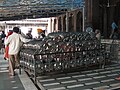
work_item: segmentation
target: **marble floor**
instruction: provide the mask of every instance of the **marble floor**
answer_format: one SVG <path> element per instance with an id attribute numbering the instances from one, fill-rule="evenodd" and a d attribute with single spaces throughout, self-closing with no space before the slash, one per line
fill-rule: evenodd
<path id="1" fill-rule="evenodd" d="M 26 73 L 22 70 L 21 76 L 19 73 L 19 70 L 16 70 L 15 72 L 15 76 L 9 76 L 8 71 L 8 61 L 3 59 L 3 54 L 0 54 L 0 90 L 38 90 L 31 80 L 29 78 Z"/>
<path id="2" fill-rule="evenodd" d="M 73 72 L 67 73 L 55 74 L 40 76 L 38 78 L 39 85 L 42 90 L 120 90 L 120 82 L 119 80 L 115 80 L 117 79 L 115 78 L 120 76 L 120 65 L 118 64 L 115 64 L 107 66 L 105 68 L 101 69 L 95 69 L 83 71 L 78 71 L 78 70 Z"/>

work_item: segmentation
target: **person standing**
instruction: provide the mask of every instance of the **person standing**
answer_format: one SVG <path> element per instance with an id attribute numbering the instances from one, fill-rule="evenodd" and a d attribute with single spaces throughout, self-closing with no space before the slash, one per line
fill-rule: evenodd
<path id="1" fill-rule="evenodd" d="M 110 38 L 113 38 L 113 35 L 116 30 L 118 30 L 118 28 L 117 24 L 113 21 L 111 25 L 112 29 L 111 33 Z"/>
<path id="2" fill-rule="evenodd" d="M 3 30 L 1 35 L 2 41 L 3 45 L 4 43 L 4 42 L 6 35 L 4 31 Z"/>
<path id="3" fill-rule="evenodd" d="M 9 56 L 8 52 L 9 50 L 9 46 L 8 44 L 5 48 L 4 57 L 5 60 L 8 60 Z M 5 39 L 6 41 L 7 39 L 13 32 L 12 30 L 11 30 L 10 29 Z"/>
<path id="4" fill-rule="evenodd" d="M 29 31 L 28 29 L 28 33 L 26 35 L 27 40 L 28 39 L 32 39 L 33 37 L 31 33 L 32 33 L 32 27 Z"/>
<path id="5" fill-rule="evenodd" d="M 43 32 L 41 34 L 42 38 L 46 37 L 45 32 L 45 30 L 43 30 Z"/>
<path id="6" fill-rule="evenodd" d="M 117 27 L 118 28 L 117 24 L 113 21 L 111 26 L 114 31 Z"/>
<path id="7" fill-rule="evenodd" d="M 101 38 L 101 34 L 99 29 L 96 29 L 95 31 L 95 35 L 98 40 L 102 39 Z"/>
<path id="8" fill-rule="evenodd" d="M 113 33 L 112 37 L 110 37 L 114 40 L 120 39 L 119 36 L 120 38 L 120 34 L 119 29 L 116 28 Z"/>
<path id="9" fill-rule="evenodd" d="M 4 42 L 6 35 L 4 31 L 3 30 L 1 35 L 2 43 L 1 53 L 5 53 L 4 52 L 5 47 Z"/>
<path id="10" fill-rule="evenodd" d="M 15 68 L 18 68 L 19 66 L 19 54 L 21 43 L 22 42 L 26 43 L 27 42 L 32 41 L 29 39 L 27 39 L 21 36 L 21 34 L 19 34 L 19 28 L 18 27 L 14 27 L 13 30 L 12 36 L 11 34 L 5 41 L 5 47 L 9 45 L 9 53 L 8 51 L 9 57 L 9 74 L 13 76 L 15 75 L 15 71 L 14 73 Z"/>

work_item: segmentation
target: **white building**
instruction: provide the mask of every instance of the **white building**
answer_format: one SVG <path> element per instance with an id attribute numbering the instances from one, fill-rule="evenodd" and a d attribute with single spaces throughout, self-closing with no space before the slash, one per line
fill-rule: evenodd
<path id="1" fill-rule="evenodd" d="M 9 21 L 2 21 L 1 20 L 0 25 L 5 27 L 4 30 L 5 28 L 5 33 L 9 32 L 8 31 L 13 29 L 13 27 L 18 26 L 16 27 L 20 27 L 21 30 L 25 35 L 31 27 L 32 31 L 33 38 L 38 37 L 37 29 L 39 28 L 43 30 L 46 30 L 46 35 L 51 32 L 53 31 L 52 28 L 53 24 L 52 26 L 52 19 L 54 19 L 54 17 L 51 18 L 45 18 L 31 19 L 27 19 L 21 20 L 17 21 L 19 20 L 11 21 L 13 20 Z"/>

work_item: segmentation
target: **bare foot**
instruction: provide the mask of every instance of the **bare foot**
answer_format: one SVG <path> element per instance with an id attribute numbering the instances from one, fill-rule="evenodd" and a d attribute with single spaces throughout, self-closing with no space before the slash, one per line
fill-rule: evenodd
<path id="1" fill-rule="evenodd" d="M 120 80 L 120 77 L 117 77 L 116 80 Z"/>
<path id="2" fill-rule="evenodd" d="M 15 72 L 11 73 L 8 74 L 11 76 L 15 76 Z"/>

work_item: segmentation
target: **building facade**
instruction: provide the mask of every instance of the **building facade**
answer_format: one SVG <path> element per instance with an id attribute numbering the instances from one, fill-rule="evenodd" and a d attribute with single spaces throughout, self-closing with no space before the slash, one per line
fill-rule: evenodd
<path id="1" fill-rule="evenodd" d="M 109 38 L 109 37 L 111 33 L 111 24 L 113 21 L 113 19 L 120 28 L 120 11 L 119 13 L 120 7 L 120 0 L 85 0 L 85 6 L 84 11 L 83 13 L 83 9 L 78 9 L 71 11 L 68 12 L 68 14 L 64 14 L 59 16 L 55 19 L 55 21 L 54 25 L 58 25 L 59 26 L 55 26 L 53 32 L 54 30 L 67 31 L 80 32 L 85 30 L 88 27 L 92 27 L 94 32 L 96 28 L 97 29 L 101 29 L 100 30 L 102 34 L 103 38 Z M 68 31 L 67 29 L 68 27 Z"/>

